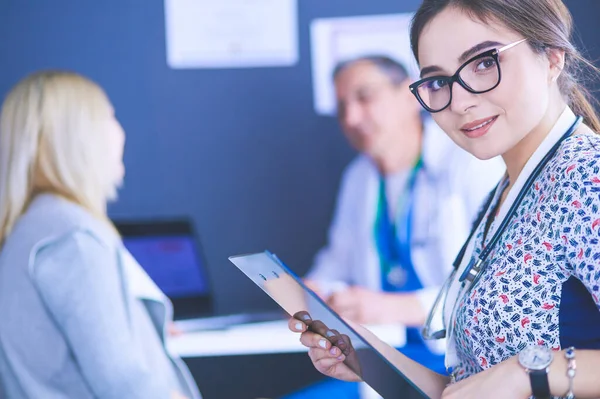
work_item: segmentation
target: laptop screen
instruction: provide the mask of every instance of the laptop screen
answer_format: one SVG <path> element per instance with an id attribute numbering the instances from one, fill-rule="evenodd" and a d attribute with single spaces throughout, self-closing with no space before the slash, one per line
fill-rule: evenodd
<path id="1" fill-rule="evenodd" d="M 176 298 L 199 295 L 208 294 L 209 288 L 203 271 L 205 267 L 202 260 L 198 258 L 193 237 L 182 236 L 157 236 L 123 237 L 124 244 L 129 251 L 157 285 L 170 298 Z"/>
<path id="2" fill-rule="evenodd" d="M 197 238 L 189 221 L 185 220 L 169 221 L 152 221 L 115 221 L 115 225 L 122 236 L 124 245 L 155 283 L 174 304 L 175 318 L 197 316 L 209 314 L 212 310 L 211 289 L 208 277 L 207 266 Z"/>

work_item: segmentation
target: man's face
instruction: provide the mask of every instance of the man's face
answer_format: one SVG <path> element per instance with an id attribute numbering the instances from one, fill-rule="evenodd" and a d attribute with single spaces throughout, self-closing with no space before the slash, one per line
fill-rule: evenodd
<path id="1" fill-rule="evenodd" d="M 359 61 L 340 72 L 335 80 L 335 86 L 338 108 L 338 118 L 345 134 L 350 143 L 356 150 L 375 158 L 393 141 L 406 139 L 399 136 L 405 122 L 415 117 L 419 111 L 418 105 L 411 96 L 408 86 L 408 81 L 395 85 L 388 76 L 375 65 L 369 61 Z"/>

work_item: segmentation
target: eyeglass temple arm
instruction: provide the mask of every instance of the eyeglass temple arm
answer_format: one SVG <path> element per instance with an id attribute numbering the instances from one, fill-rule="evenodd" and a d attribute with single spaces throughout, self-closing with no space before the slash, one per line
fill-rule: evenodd
<path id="1" fill-rule="evenodd" d="M 528 39 L 522 39 L 518 41 L 507 45 L 502 47 L 496 51 L 499 53 L 509 49 L 518 45 L 527 40 Z"/>

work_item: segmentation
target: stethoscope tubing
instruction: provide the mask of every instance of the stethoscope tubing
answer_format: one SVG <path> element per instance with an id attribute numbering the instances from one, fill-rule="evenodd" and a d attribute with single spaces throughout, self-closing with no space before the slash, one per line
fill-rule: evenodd
<path id="1" fill-rule="evenodd" d="M 571 126 L 546 154 L 536 166 L 524 184 L 503 220 L 488 243 L 476 259 L 474 256 L 458 279 L 462 284 L 451 314 L 451 320 L 461 297 L 467 296 L 477 284 L 483 274 L 485 263 L 490 254 L 502 236 L 525 196 L 546 165 L 554 156 L 565 139 L 572 135 L 584 119 L 579 115 Z M 496 187 L 490 194 L 485 204 L 474 223 L 470 233 L 453 264 L 454 269 L 442 287 L 436 298 L 421 333 L 425 339 L 441 339 L 445 338 L 452 319 L 448 325 L 442 312 L 442 318 L 444 329 L 431 333 L 431 322 L 442 301 L 445 310 L 449 290 L 463 260 L 468 246 L 484 218 L 502 182 L 501 180 Z M 467 282 L 469 283 L 465 290 Z"/>

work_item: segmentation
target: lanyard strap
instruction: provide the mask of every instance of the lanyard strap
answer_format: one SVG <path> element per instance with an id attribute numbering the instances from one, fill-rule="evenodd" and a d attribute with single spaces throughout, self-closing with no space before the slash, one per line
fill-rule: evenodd
<path id="1" fill-rule="evenodd" d="M 410 262 L 410 255 L 412 211 L 414 200 L 414 195 L 417 175 L 422 166 L 421 156 L 412 168 L 409 177 L 402 194 L 398 200 L 398 208 L 397 210 L 399 217 L 395 218 L 390 214 L 387 200 L 385 180 L 383 176 L 380 178 L 378 208 L 375 226 L 375 233 L 377 248 L 381 261 L 383 275 L 386 276 L 390 271 L 393 265 L 399 262 L 403 263 Z"/>

